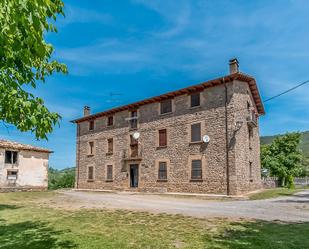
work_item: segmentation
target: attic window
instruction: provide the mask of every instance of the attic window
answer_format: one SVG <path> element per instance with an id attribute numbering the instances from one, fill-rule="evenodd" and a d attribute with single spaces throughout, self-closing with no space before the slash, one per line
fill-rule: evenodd
<path id="1" fill-rule="evenodd" d="M 168 99 L 163 101 L 160 103 L 160 113 L 162 114 L 171 113 L 172 111 L 172 99 Z"/>
<path id="2" fill-rule="evenodd" d="M 15 164 L 17 163 L 18 153 L 17 151 L 5 151 L 5 163 L 8 164 Z"/>
<path id="3" fill-rule="evenodd" d="M 89 130 L 94 130 L 94 120 L 90 120 L 89 123 Z"/>
<path id="4" fill-rule="evenodd" d="M 107 119 L 107 126 L 113 126 L 114 122 L 114 120 L 113 116 L 109 116 Z"/>

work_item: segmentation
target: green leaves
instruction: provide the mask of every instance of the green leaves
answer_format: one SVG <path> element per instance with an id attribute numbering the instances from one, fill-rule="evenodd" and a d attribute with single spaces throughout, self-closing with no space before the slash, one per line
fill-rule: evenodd
<path id="1" fill-rule="evenodd" d="M 293 187 L 294 176 L 297 176 L 301 171 L 302 163 L 302 154 L 299 149 L 299 145 L 301 137 L 300 133 L 294 132 L 296 133 L 287 133 L 286 135 L 278 137 L 269 145 L 263 145 L 261 148 L 261 161 L 263 168 L 269 169 L 272 175 L 279 177 L 280 180 L 289 187 Z"/>
<path id="2" fill-rule="evenodd" d="M 2 0 L 0 3 L 0 103 L 0 119 L 8 123 L 14 124 L 20 131 L 32 131 L 35 135 L 37 139 L 47 139 L 47 134 L 51 133 L 55 125 L 59 122 L 60 116 L 56 113 L 50 112 L 44 105 L 43 100 L 34 96 L 24 89 L 27 84 L 35 89 L 38 81 L 45 82 L 46 77 L 50 76 L 55 72 L 67 73 L 67 66 L 51 59 L 53 48 L 51 44 L 47 44 L 44 39 L 45 32 L 56 32 L 56 29 L 51 20 L 55 20 L 59 14 L 63 14 L 64 3 L 60 0 Z"/>

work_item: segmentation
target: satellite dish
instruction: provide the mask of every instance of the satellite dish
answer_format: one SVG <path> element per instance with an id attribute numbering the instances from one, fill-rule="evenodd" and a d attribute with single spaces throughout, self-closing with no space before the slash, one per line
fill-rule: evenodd
<path id="1" fill-rule="evenodd" d="M 133 132 L 133 137 L 136 141 L 140 136 L 140 133 L 139 132 L 135 132 L 134 134 Z"/>
<path id="2" fill-rule="evenodd" d="M 210 139 L 211 138 L 207 135 L 204 135 L 203 138 L 202 138 L 204 143 L 209 143 Z"/>

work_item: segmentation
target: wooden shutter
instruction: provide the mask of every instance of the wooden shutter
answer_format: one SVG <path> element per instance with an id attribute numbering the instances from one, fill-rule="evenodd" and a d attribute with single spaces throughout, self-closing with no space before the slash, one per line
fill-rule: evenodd
<path id="1" fill-rule="evenodd" d="M 192 160 L 192 161 L 191 178 L 194 179 L 202 179 L 202 165 L 201 160 Z"/>
<path id="2" fill-rule="evenodd" d="M 168 99 L 166 100 L 161 102 L 161 114 L 168 113 L 172 112 L 172 99 Z"/>
<path id="3" fill-rule="evenodd" d="M 192 124 L 191 127 L 191 142 L 196 142 L 201 141 L 201 123 L 195 123 L 197 124 Z"/>
<path id="4" fill-rule="evenodd" d="M 191 95 L 191 107 L 201 106 L 200 105 L 200 92 L 192 94 Z"/>
<path id="5" fill-rule="evenodd" d="M 106 125 L 111 126 L 112 126 L 114 122 L 113 117 L 114 116 L 109 116 L 108 119 L 108 124 Z"/>
<path id="6" fill-rule="evenodd" d="M 160 148 L 162 146 L 166 146 L 167 144 L 167 130 L 165 129 L 161 129 L 163 130 L 159 130 L 159 144 Z"/>

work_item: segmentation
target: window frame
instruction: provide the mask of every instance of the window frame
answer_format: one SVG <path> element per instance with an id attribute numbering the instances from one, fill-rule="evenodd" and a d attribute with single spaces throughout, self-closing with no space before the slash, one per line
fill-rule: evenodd
<path id="1" fill-rule="evenodd" d="M 164 115 L 168 114 L 173 113 L 173 99 L 171 98 L 167 98 L 169 99 L 162 100 L 160 103 L 159 107 L 159 111 L 160 115 Z M 169 102 L 170 102 L 170 111 L 166 112 L 162 112 L 163 110 L 163 104 L 168 102 Z"/>
<path id="2" fill-rule="evenodd" d="M 202 123 L 200 122 L 196 122 L 198 123 L 194 123 L 190 124 L 190 143 L 198 143 L 202 142 Z M 196 126 L 194 125 L 199 125 L 199 139 L 197 140 L 193 140 L 193 126 Z"/>
<path id="3" fill-rule="evenodd" d="M 193 181 L 202 181 L 203 179 L 203 163 L 202 159 L 191 159 L 191 176 L 190 180 Z M 199 161 L 200 163 L 200 169 L 194 169 L 193 166 L 193 162 L 196 162 L 194 161 Z M 197 170 L 201 173 L 197 175 L 193 173 L 195 172 L 194 171 L 196 172 Z"/>
<path id="4" fill-rule="evenodd" d="M 18 170 L 16 169 L 7 169 L 7 175 L 6 179 L 9 180 L 17 180 L 18 178 Z M 14 178 L 10 178 L 10 176 L 14 176 L 13 175 L 17 176 Z M 14 172 L 16 174 L 9 174 L 10 171 L 10 173 Z"/>
<path id="5" fill-rule="evenodd" d="M 93 131 L 95 128 L 95 121 L 94 120 L 90 120 L 88 123 L 88 129 L 89 131 Z"/>
<path id="6" fill-rule="evenodd" d="M 163 129 L 159 129 L 158 132 L 158 147 L 162 148 L 167 147 L 168 143 L 167 139 L 168 141 L 168 138 L 167 129 L 165 128 L 161 128 Z M 160 133 L 161 131 L 165 131 L 165 144 L 161 144 L 161 138 Z"/>
<path id="7" fill-rule="evenodd" d="M 190 108 L 196 108 L 201 106 L 201 92 L 197 92 L 190 94 Z M 193 96 L 198 96 L 198 105 L 192 105 L 193 101 L 193 97 L 192 99 Z"/>
<path id="8" fill-rule="evenodd" d="M 14 150 L 5 150 L 4 159 L 5 164 L 9 164 L 14 165 L 18 164 L 19 158 L 19 152 Z M 10 153 L 10 158 L 8 161 L 7 153 Z M 13 159 L 15 158 L 15 160 Z M 15 157 L 14 156 L 15 154 Z"/>
<path id="9" fill-rule="evenodd" d="M 129 122 L 129 128 L 133 130 L 137 129 L 138 127 L 138 110 L 131 110 L 130 113 L 130 118 L 131 118 Z M 136 114 L 134 117 L 133 113 L 137 113 Z M 134 124 L 134 128 L 133 126 L 132 124 Z M 134 118 L 136 119 L 133 119 Z"/>
<path id="10" fill-rule="evenodd" d="M 95 172 L 94 166 L 88 166 L 87 169 L 87 181 L 90 182 L 94 181 L 95 177 L 95 173 L 94 170 Z M 88 177 L 90 176 L 90 167 L 92 169 L 91 174 L 92 174 L 92 178 Z"/>
<path id="11" fill-rule="evenodd" d="M 108 116 L 107 119 L 107 127 L 110 127 L 114 125 L 114 115 L 110 115 L 112 116 Z M 110 122 L 111 119 L 112 122 Z"/>
<path id="12" fill-rule="evenodd" d="M 95 152 L 95 145 L 94 141 L 89 141 L 88 144 L 88 156 L 94 156 Z"/>
<path id="13" fill-rule="evenodd" d="M 159 161 L 158 162 L 158 181 L 167 181 L 168 177 L 168 162 L 166 161 L 161 160 Z M 164 164 L 165 170 L 161 170 L 161 164 Z M 161 174 L 162 172 L 163 174 L 163 175 Z"/>
<path id="14" fill-rule="evenodd" d="M 114 139 L 112 138 L 108 138 L 107 141 L 107 154 L 113 154 L 114 152 Z M 111 143 L 111 147 L 110 145 Z"/>

